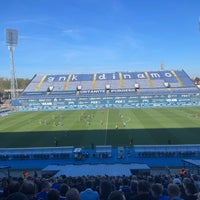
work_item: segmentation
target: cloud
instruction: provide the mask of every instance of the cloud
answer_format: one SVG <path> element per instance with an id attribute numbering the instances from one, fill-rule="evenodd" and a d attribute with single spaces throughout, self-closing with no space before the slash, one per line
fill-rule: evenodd
<path id="1" fill-rule="evenodd" d="M 77 29 L 65 29 L 61 31 L 61 35 L 64 37 L 67 37 L 77 40 L 83 39 L 82 38 L 81 32 L 83 32 Z"/>
<path id="2" fill-rule="evenodd" d="M 5 22 L 8 24 L 29 24 L 27 25 L 34 24 L 47 25 L 54 20 L 53 19 L 53 18 L 48 16 L 48 17 L 41 16 L 37 15 L 38 16 L 32 16 L 34 17 L 23 19 L 25 18 L 18 18 L 17 20 L 17 16 L 15 20 L 11 20 Z"/>

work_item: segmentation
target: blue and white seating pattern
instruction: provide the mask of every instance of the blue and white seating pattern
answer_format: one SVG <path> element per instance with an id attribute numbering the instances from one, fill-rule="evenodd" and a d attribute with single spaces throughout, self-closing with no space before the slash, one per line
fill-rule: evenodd
<path id="1" fill-rule="evenodd" d="M 49 75 L 35 75 L 29 84 L 22 93 L 19 99 L 19 110 L 23 111 L 26 110 L 58 110 L 62 109 L 66 110 L 77 109 L 98 109 L 109 107 L 117 108 L 152 107 L 166 107 L 170 106 L 170 101 L 169 96 L 174 95 L 172 106 L 200 106 L 200 91 L 185 72 L 184 70 L 162 70 L 164 71 L 134 72 L 119 72 L 111 73 L 77 74 Z M 152 101 L 152 103 L 144 102 L 142 95 L 151 95 L 151 99 L 157 96 L 155 101 Z M 130 98 L 134 97 L 139 99 L 133 102 Z M 187 99 L 183 99 L 182 95 L 186 95 Z M 115 99 L 115 97 L 121 98 L 117 101 Z M 157 101 L 159 95 L 161 100 Z M 177 98 L 181 98 L 180 102 Z"/>
<path id="2" fill-rule="evenodd" d="M 63 75 L 45 75 L 45 77 L 40 75 L 35 75 L 35 76 L 27 87 L 23 92 L 33 92 L 37 93 L 39 91 L 47 91 L 48 87 L 53 87 L 53 91 L 76 90 L 78 85 L 82 86 L 82 90 L 104 90 L 107 83 L 111 86 L 111 89 L 134 88 L 135 83 L 139 84 L 140 88 L 151 88 L 149 89 L 165 88 L 164 84 L 165 82 L 169 83 L 172 89 L 175 87 L 181 88 L 194 87 L 194 84 L 187 74 L 183 71 L 184 70 L 180 71 L 168 71 L 136 72 L 118 73 L 86 74 L 77 74 L 69 75 L 71 74 Z M 152 85 L 149 85 L 151 81 Z M 66 83 L 67 87 L 65 88 Z M 121 79 L 120 77 L 121 74 Z"/>

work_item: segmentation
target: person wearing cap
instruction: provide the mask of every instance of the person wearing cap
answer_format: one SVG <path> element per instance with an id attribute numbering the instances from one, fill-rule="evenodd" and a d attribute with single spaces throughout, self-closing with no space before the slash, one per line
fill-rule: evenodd
<path id="1" fill-rule="evenodd" d="M 181 184 L 181 180 L 177 174 L 173 180 L 173 184 Z"/>

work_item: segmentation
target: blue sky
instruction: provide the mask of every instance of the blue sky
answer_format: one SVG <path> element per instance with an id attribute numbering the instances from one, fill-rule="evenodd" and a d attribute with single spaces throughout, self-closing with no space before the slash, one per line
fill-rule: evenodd
<path id="1" fill-rule="evenodd" d="M 150 71 L 159 70 L 162 62 L 166 69 L 184 69 L 191 77 L 200 76 L 200 34 L 198 25 L 198 21 L 200 16 L 200 0 L 1 0 L 0 11 L 0 77 L 5 77 L 10 78 L 10 69 L 9 52 L 5 43 L 5 29 L 10 28 L 17 29 L 19 34 L 18 43 L 14 52 L 14 57 L 16 77 L 21 78 L 32 78 L 34 74 L 64 74 L 127 71 Z"/>

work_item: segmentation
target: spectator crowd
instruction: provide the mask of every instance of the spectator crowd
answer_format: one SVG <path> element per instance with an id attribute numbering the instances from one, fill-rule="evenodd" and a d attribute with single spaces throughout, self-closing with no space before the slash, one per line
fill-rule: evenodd
<path id="1" fill-rule="evenodd" d="M 195 174 L 186 174 L 168 175 L 164 174 L 156 175 L 142 175 L 120 176 L 90 176 L 72 177 L 64 175 L 54 178 L 44 178 L 36 176 L 12 177 L 5 177 L 0 179 L 0 199 L 3 200 L 200 200 L 200 177 Z"/>

